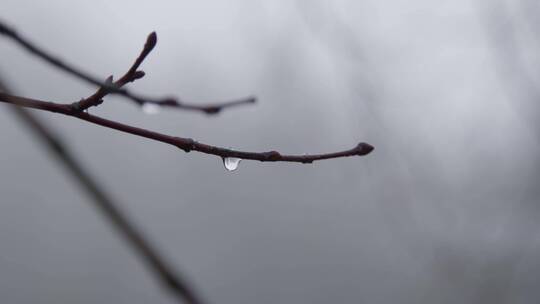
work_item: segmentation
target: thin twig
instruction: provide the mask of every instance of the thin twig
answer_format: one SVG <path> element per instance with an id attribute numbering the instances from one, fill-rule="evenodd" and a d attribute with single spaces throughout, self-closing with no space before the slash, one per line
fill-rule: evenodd
<path id="1" fill-rule="evenodd" d="M 366 143 L 360 143 L 352 149 L 334 153 L 307 155 L 283 155 L 276 151 L 263 152 L 261 153 L 240 151 L 218 147 L 197 142 L 190 138 L 185 138 L 167 135 L 105 119 L 97 116 L 91 115 L 83 111 L 89 107 L 99 105 L 107 94 L 121 94 L 142 105 L 150 102 L 161 106 L 176 107 L 188 110 L 195 110 L 204 112 L 208 114 L 216 114 L 225 108 L 255 102 L 254 97 L 224 103 L 199 106 L 183 104 L 174 99 L 151 100 L 134 95 L 122 87 L 126 84 L 144 76 L 144 72 L 137 70 L 146 57 L 153 49 L 157 42 L 157 36 L 154 32 L 149 35 L 142 51 L 125 75 L 115 82 L 111 76 L 103 83 L 88 75 L 64 63 L 60 59 L 48 54 L 29 41 L 23 38 L 12 29 L 0 22 L 0 33 L 12 39 L 29 51 L 57 67 L 91 83 L 99 86 L 98 91 L 90 97 L 71 104 L 63 104 L 31 99 L 7 94 L 0 94 L 0 101 L 26 107 L 60 113 L 113 129 L 163 142 L 173 145 L 187 152 L 192 150 L 225 158 L 230 157 L 263 161 L 274 161 L 308 163 L 319 160 L 353 156 L 361 156 L 369 154 L 374 148 Z"/>
<path id="2" fill-rule="evenodd" d="M 14 112 L 30 129 L 35 134 L 40 138 L 43 143 L 74 178 L 90 197 L 95 207 L 99 209 L 103 215 L 113 226 L 117 231 L 127 242 L 156 276 L 160 283 L 171 292 L 171 293 L 180 303 L 184 301 L 191 304 L 202 304 L 201 300 L 183 278 L 174 272 L 172 267 L 165 260 L 156 247 L 153 247 L 149 241 L 118 206 L 118 205 L 91 176 L 84 168 L 81 163 L 75 156 L 52 130 L 30 112 L 21 107 L 15 106 L 12 108 Z M 0 82 L 0 93 L 7 90 L 6 86 Z"/>
<path id="3" fill-rule="evenodd" d="M 65 62 L 57 57 L 50 54 L 29 40 L 23 37 L 12 28 L 0 21 L 0 34 L 10 38 L 32 54 L 41 58 L 54 66 L 83 80 L 100 88 L 97 94 L 104 96 L 108 94 L 117 94 L 125 97 L 135 102 L 141 106 L 147 103 L 181 109 L 199 111 L 208 114 L 216 114 L 227 108 L 240 105 L 248 104 L 252 104 L 256 102 L 256 98 L 252 97 L 247 97 L 230 102 L 201 105 L 187 104 L 173 97 L 156 99 L 138 95 L 118 86 L 110 81 L 103 82 L 88 73 L 82 71 Z M 133 66 L 136 69 L 128 72 L 130 78 L 138 67 L 153 48 L 157 42 L 157 35 L 153 31 L 148 37 L 147 42 L 141 54 Z M 101 98 L 96 101 L 96 97 L 87 104 L 83 103 L 84 106 L 93 106 L 92 102 L 99 102 Z M 139 74 L 139 78 L 145 74 Z"/>
<path id="4" fill-rule="evenodd" d="M 0 93 L 0 102 L 10 103 L 24 107 L 32 108 L 66 115 L 70 116 L 112 129 L 166 143 L 177 147 L 187 152 L 196 151 L 225 158 L 230 157 L 268 162 L 288 162 L 309 163 L 320 160 L 353 156 L 363 156 L 369 154 L 374 148 L 370 145 L 366 143 L 360 143 L 353 148 L 348 150 L 326 154 L 298 155 L 283 155 L 277 151 L 261 152 L 263 153 L 241 151 L 223 148 L 198 142 L 190 138 L 186 138 L 168 135 L 132 126 L 103 118 L 84 112 L 77 111 L 69 104 L 62 104 L 32 99 L 11 95 L 4 93 Z"/>
<path id="5" fill-rule="evenodd" d="M 144 77 L 146 73 L 137 70 L 147 56 L 148 56 L 155 46 L 157 42 L 157 36 L 155 32 L 152 32 L 147 38 L 146 42 L 141 52 L 127 72 L 119 79 L 113 82 L 113 77 L 112 75 L 107 78 L 105 82 L 107 84 L 115 87 L 120 88 L 127 84 L 136 80 Z M 96 106 L 102 103 L 103 99 L 108 93 L 107 88 L 101 87 L 94 94 L 87 98 L 73 104 L 73 105 L 76 110 L 83 111 L 89 108 L 89 107 Z"/>

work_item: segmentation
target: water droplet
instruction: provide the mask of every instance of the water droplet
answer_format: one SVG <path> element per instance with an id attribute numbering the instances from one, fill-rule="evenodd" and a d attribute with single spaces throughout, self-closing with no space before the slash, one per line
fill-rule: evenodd
<path id="1" fill-rule="evenodd" d="M 227 158 L 223 158 L 223 163 L 225 168 L 229 171 L 233 171 L 237 169 L 239 164 L 240 163 L 242 159 L 233 157 L 225 157 Z"/>
<path id="2" fill-rule="evenodd" d="M 160 106 L 152 103 L 147 103 L 149 102 L 145 103 L 141 106 L 143 112 L 147 114 L 151 115 L 159 113 L 160 109 Z"/>

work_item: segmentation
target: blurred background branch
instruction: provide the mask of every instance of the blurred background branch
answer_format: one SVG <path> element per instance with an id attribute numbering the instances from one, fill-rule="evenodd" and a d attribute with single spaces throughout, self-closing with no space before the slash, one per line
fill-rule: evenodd
<path id="1" fill-rule="evenodd" d="M 84 167 L 79 159 L 70 151 L 68 147 L 52 129 L 29 111 L 16 105 L 8 107 L 13 113 L 38 139 L 54 158 L 65 168 L 68 173 L 88 196 L 90 200 L 116 230 L 119 234 L 148 267 L 151 272 L 155 275 L 160 284 L 181 302 L 193 304 L 199 304 L 203 303 L 186 281 L 179 275 L 175 271 L 158 250 L 131 221 L 125 212 L 121 210 L 118 203 L 114 201 Z M 11 92 L 6 83 L 0 79 L 0 92 Z"/>

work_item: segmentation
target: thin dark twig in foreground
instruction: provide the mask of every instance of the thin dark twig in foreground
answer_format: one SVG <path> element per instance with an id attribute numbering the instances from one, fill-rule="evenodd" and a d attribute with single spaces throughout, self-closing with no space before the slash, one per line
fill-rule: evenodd
<path id="1" fill-rule="evenodd" d="M 256 102 L 256 98 L 252 97 L 247 97 L 231 102 L 219 103 L 204 105 L 187 104 L 173 97 L 157 99 L 141 96 L 122 88 L 115 83 L 109 82 L 103 82 L 92 76 L 66 63 L 60 59 L 48 53 L 27 39 L 23 37 L 12 28 L 0 21 L 0 34 L 10 38 L 32 54 L 38 56 L 52 65 L 83 80 L 100 88 L 100 92 L 96 93 L 104 96 L 108 94 L 117 94 L 125 97 L 141 105 L 148 103 L 175 108 L 198 111 L 208 114 L 216 114 L 229 107 L 246 104 L 251 104 Z M 141 54 L 134 65 L 134 71 L 128 71 L 128 74 L 137 72 L 135 70 L 154 47 L 157 41 L 157 35 L 153 31 L 148 37 L 147 42 Z M 144 73 L 137 75 L 143 77 Z"/>
<path id="2" fill-rule="evenodd" d="M 98 184 L 83 167 L 74 155 L 60 139 L 42 122 L 36 117 L 22 107 L 14 106 L 12 108 L 14 112 L 41 140 L 52 153 L 64 166 L 91 198 L 94 204 L 127 242 L 156 276 L 163 286 L 167 288 L 176 299 L 180 302 L 184 301 L 191 304 L 201 304 L 202 302 L 193 290 L 179 275 L 175 274 L 171 267 L 164 259 L 158 251 L 133 224 L 126 215 Z M 0 81 L 0 93 L 7 90 L 5 86 Z"/>
<path id="3" fill-rule="evenodd" d="M 177 147 L 187 152 L 196 151 L 225 158 L 230 157 L 268 162 L 287 162 L 310 163 L 314 161 L 344 157 L 355 156 L 363 156 L 369 154 L 374 148 L 370 145 L 366 143 L 360 143 L 353 148 L 345 151 L 324 154 L 300 155 L 283 155 L 277 151 L 261 152 L 248 152 L 228 149 L 214 146 L 198 142 L 190 138 L 186 138 L 168 135 L 132 126 L 103 118 L 87 113 L 74 110 L 70 104 L 63 104 L 44 101 L 16 96 L 0 92 L 0 102 L 10 103 L 24 107 L 59 113 L 70 116 L 112 129 L 166 143 Z"/>

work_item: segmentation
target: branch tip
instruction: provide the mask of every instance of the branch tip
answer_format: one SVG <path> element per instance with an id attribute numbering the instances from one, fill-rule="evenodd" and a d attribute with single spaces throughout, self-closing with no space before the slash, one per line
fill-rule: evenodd
<path id="1" fill-rule="evenodd" d="M 154 48 L 157 43 L 157 35 L 155 31 L 153 31 L 148 35 L 144 48 L 146 50 L 149 52 Z"/>
<path id="2" fill-rule="evenodd" d="M 370 153 L 374 150 L 374 147 L 372 145 L 362 142 L 360 143 L 353 149 L 357 151 L 356 152 L 358 156 L 362 156 L 366 155 Z"/>
<path id="3" fill-rule="evenodd" d="M 146 74 L 144 71 L 140 70 L 136 71 L 133 75 L 133 76 L 131 80 L 132 82 L 139 79 L 143 78 Z"/>

